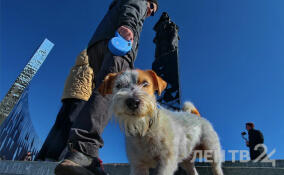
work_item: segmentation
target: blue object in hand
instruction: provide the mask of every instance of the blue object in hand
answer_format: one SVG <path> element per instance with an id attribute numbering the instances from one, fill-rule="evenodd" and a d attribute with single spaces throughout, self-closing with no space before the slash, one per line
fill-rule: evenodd
<path id="1" fill-rule="evenodd" d="M 132 44 L 131 41 L 128 41 L 123 38 L 118 32 L 116 32 L 114 37 L 109 41 L 108 46 L 109 49 L 114 55 L 119 56 L 123 56 L 127 54 L 131 49 L 132 48 Z"/>

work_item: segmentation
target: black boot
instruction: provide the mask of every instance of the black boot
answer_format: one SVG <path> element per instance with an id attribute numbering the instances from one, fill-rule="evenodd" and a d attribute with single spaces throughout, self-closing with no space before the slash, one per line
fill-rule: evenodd
<path id="1" fill-rule="evenodd" d="M 64 159 L 55 169 L 55 175 L 108 175 L 104 170 L 103 166 L 102 165 L 102 161 L 98 158 L 93 158 L 83 154 L 75 150 L 71 152 L 68 152 Z"/>

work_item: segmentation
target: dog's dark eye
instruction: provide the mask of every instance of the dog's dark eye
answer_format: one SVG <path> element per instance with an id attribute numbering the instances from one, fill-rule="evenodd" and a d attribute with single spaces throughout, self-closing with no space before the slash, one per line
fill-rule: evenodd
<path id="1" fill-rule="evenodd" d="M 147 81 L 143 81 L 142 86 L 145 87 L 149 86 L 149 83 Z"/>
<path id="2" fill-rule="evenodd" d="M 117 83 L 115 87 L 118 89 L 127 88 L 129 87 L 129 84 L 124 82 L 120 82 L 122 83 Z"/>

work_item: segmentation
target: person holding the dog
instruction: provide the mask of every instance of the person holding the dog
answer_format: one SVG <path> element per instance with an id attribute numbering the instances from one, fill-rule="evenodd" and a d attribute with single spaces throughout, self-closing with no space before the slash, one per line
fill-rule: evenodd
<path id="1" fill-rule="evenodd" d="M 89 62 L 87 54 L 87 50 L 85 49 L 78 55 L 76 61 L 75 65 L 71 68 L 70 72 L 65 82 L 63 94 L 61 99 L 62 105 L 59 111 L 54 124 L 41 148 L 41 149 L 37 155 L 35 160 L 46 161 L 59 161 L 61 155 L 63 151 L 67 145 L 67 141 L 69 137 L 69 133 L 72 125 L 74 123 L 75 119 L 82 108 L 91 95 L 94 85 L 93 81 L 94 77 L 93 69 L 89 66 Z"/>
<path id="2" fill-rule="evenodd" d="M 107 175 L 102 166 L 102 162 L 98 157 L 98 149 L 103 146 L 103 140 L 101 135 L 110 118 L 108 108 L 111 101 L 111 95 L 102 96 L 98 91 L 98 88 L 107 74 L 112 73 L 120 72 L 125 70 L 134 68 L 134 62 L 137 54 L 140 35 L 144 21 L 148 17 L 154 15 L 158 8 L 158 0 L 113 0 L 108 9 L 107 13 L 98 26 L 88 45 L 87 52 L 89 58 L 90 66 L 94 69 L 95 78 L 94 82 L 96 86 L 92 93 L 92 95 L 79 114 L 71 129 L 68 146 L 68 152 L 64 159 L 55 169 L 55 175 Z M 110 39 L 114 37 L 117 31 L 125 40 L 131 41 L 132 45 L 131 49 L 125 56 L 115 56 L 108 48 L 108 43 Z"/>

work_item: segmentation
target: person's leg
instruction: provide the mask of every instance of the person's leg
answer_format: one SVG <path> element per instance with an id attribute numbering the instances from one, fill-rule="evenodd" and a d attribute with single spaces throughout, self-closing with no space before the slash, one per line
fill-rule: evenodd
<path id="1" fill-rule="evenodd" d="M 101 133 L 107 124 L 111 116 L 108 112 L 108 108 L 111 100 L 111 95 L 102 96 L 97 90 L 104 78 L 108 73 L 118 72 L 123 71 L 129 68 L 129 63 L 122 57 L 114 56 L 108 51 L 107 47 L 107 43 L 104 42 L 103 49 L 97 46 L 89 49 L 88 51 L 88 55 L 90 59 L 101 60 L 102 58 L 101 64 L 98 60 L 98 65 L 96 65 L 96 60 L 92 65 L 94 70 L 95 76 L 95 88 L 89 100 L 83 108 L 80 113 L 73 125 L 71 131 L 69 139 L 69 143 L 70 147 L 69 152 L 65 158 L 66 161 L 71 161 L 74 163 L 67 162 L 65 164 L 64 160 L 55 170 L 55 174 L 58 175 L 68 171 L 74 174 L 79 173 L 79 171 L 82 171 L 78 166 L 87 168 L 96 173 L 98 173 L 94 175 L 100 174 L 100 170 L 91 168 L 98 165 L 98 149 L 103 146 L 103 141 L 101 137 Z M 75 168 L 73 163 L 78 164 Z M 93 52 L 95 56 L 90 55 Z"/>
<path id="2" fill-rule="evenodd" d="M 40 151 L 36 157 L 36 160 L 44 160 L 48 159 L 51 160 L 58 161 L 59 157 L 61 153 L 67 145 L 67 141 L 69 137 L 70 129 L 75 117 L 78 116 L 79 111 L 81 110 L 86 101 L 78 99 L 66 99 L 62 101 L 62 106 L 57 116 L 56 120 L 45 141 L 42 146 L 41 150 Z"/>
<path id="3" fill-rule="evenodd" d="M 92 157 L 98 157 L 98 149 L 103 146 L 103 141 L 101 137 L 101 133 L 107 124 L 111 116 L 108 112 L 108 110 L 111 98 L 111 95 L 107 95 L 103 97 L 95 88 L 92 95 L 89 100 L 80 113 L 78 119 L 74 124 L 73 128 L 71 129 L 70 142 L 72 148 Z M 102 65 L 102 68 L 96 76 L 96 87 L 98 87 L 104 78 L 108 73 L 115 72 L 119 72 L 128 69 L 128 64 L 123 58 L 119 57 L 115 57 L 108 53 L 107 53 L 104 61 Z"/>
<path id="4" fill-rule="evenodd" d="M 254 147 L 251 147 L 250 150 L 250 156 L 251 160 L 255 160 L 257 157 L 257 153 L 254 149 Z"/>

